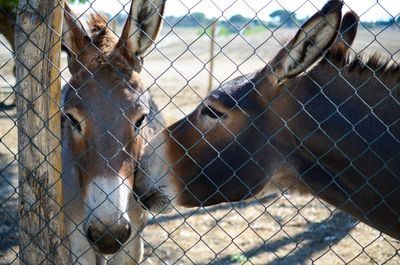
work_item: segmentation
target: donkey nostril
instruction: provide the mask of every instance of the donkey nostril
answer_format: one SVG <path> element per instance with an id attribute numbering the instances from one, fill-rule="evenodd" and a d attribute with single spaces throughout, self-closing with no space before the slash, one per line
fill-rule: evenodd
<path id="1" fill-rule="evenodd" d="M 113 254 L 117 252 L 129 238 L 132 232 L 132 228 L 128 221 L 122 223 L 116 224 L 109 226 L 105 226 L 102 224 L 93 224 L 89 225 L 86 234 L 87 239 L 100 253 L 107 254 Z"/>
<path id="2" fill-rule="evenodd" d="M 95 227 L 97 226 L 89 225 L 87 230 L 86 235 L 87 238 L 91 243 L 96 244 L 104 235 L 104 231 L 100 231 L 100 230 Z"/>
<path id="3" fill-rule="evenodd" d="M 121 243 L 123 243 L 131 236 L 132 230 L 131 226 L 130 224 L 126 224 L 125 226 L 126 232 L 124 242 Z"/>
<path id="4" fill-rule="evenodd" d="M 86 235 L 88 240 L 92 243 L 95 241 L 92 235 L 91 229 L 91 225 L 90 225 L 87 230 Z"/>
<path id="5" fill-rule="evenodd" d="M 112 228 L 109 231 L 112 237 L 117 241 L 122 244 L 126 242 L 129 238 L 131 236 L 132 230 L 131 225 L 128 223 L 123 223 L 125 224 L 120 224 L 116 225 Z"/>

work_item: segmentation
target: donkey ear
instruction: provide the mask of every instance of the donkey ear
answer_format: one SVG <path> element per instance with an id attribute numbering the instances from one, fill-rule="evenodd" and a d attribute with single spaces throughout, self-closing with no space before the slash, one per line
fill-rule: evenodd
<path id="1" fill-rule="evenodd" d="M 73 13 L 69 6 L 65 2 L 64 11 L 64 18 L 62 40 L 62 50 L 67 52 L 68 56 L 68 66 L 71 73 L 75 73 L 79 64 L 77 61 L 79 55 L 87 46 L 90 42 L 90 38 L 85 30 L 83 26 Z"/>
<path id="2" fill-rule="evenodd" d="M 336 49 L 340 49 L 345 52 L 351 47 L 353 43 L 357 33 L 357 29 L 359 21 L 359 17 L 358 16 L 355 12 L 351 11 L 348 11 L 343 17 L 341 26 L 339 32 L 339 34 L 336 39 L 334 43 L 331 47 L 329 52 L 335 52 Z"/>
<path id="3" fill-rule="evenodd" d="M 89 37 L 85 30 L 83 26 L 72 11 L 69 6 L 65 2 L 64 11 L 64 18 L 63 29 L 62 42 L 63 50 L 76 54 L 87 45 Z"/>
<path id="4" fill-rule="evenodd" d="M 154 42 L 162 26 L 162 17 L 164 12 L 165 2 L 167 0 L 132 0 L 131 8 L 128 19 L 124 27 L 119 41 L 117 47 L 124 46 L 129 56 L 142 56 L 145 52 Z"/>
<path id="5" fill-rule="evenodd" d="M 305 71 L 309 67 L 316 62 L 331 45 L 334 41 L 337 35 L 341 20 L 341 9 L 343 5 L 343 2 L 338 0 L 329 0 L 321 10 L 312 16 L 309 20 L 305 22 L 292 40 L 273 58 L 269 64 L 277 78 L 283 78 L 293 76 Z"/>

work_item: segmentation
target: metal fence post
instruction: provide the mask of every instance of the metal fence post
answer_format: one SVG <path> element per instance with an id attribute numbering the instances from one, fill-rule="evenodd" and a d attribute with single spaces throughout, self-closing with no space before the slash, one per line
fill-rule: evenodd
<path id="1" fill-rule="evenodd" d="M 62 9 L 64 0 L 21 0 L 18 9 L 16 29 L 17 92 L 18 129 L 19 171 L 20 218 L 19 223 L 21 233 L 20 238 L 20 261 L 24 264 L 68 264 L 68 254 L 63 244 L 64 234 L 64 217 L 62 212 L 61 151 L 60 141 L 61 136 L 59 102 L 61 82 L 60 77 L 60 62 L 61 44 L 60 40 L 63 14 Z"/>

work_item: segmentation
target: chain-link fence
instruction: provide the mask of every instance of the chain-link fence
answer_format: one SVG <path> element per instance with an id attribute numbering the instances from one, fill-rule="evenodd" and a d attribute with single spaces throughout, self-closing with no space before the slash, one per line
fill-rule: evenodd
<path id="1" fill-rule="evenodd" d="M 315 0 L 301 1 L 205 0 L 199 1 L 163 0 L 105 1 L 0 1 L 0 264 L 396 264 L 400 263 L 399 203 L 400 194 L 400 68 L 399 64 L 400 10 L 397 1 Z"/>

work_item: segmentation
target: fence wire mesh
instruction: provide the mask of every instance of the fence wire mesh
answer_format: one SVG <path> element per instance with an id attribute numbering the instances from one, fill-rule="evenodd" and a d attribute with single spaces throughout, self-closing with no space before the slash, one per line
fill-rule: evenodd
<path id="1" fill-rule="evenodd" d="M 62 135 L 58 148 L 54 150 L 63 162 L 62 177 L 66 236 L 61 238 L 60 247 L 66 247 L 73 264 L 400 264 L 400 239 L 398 218 L 400 193 L 400 68 L 399 64 L 400 12 L 397 1 L 367 1 L 345 0 L 340 18 L 335 19 L 340 1 L 334 1 L 316 0 L 301 1 L 203 0 L 196 1 L 168 0 L 164 11 L 164 1 L 113 1 L 67 1 L 70 8 L 59 2 L 65 13 L 63 29 L 61 63 L 58 73 L 63 85 L 62 100 L 58 102 Z M 20 242 L 20 204 L 22 179 L 18 133 L 26 131 L 20 124 L 27 112 L 16 111 L 17 86 L 21 83 L 15 79 L 15 53 L 22 52 L 14 44 L 14 29 L 18 5 L 17 1 L 0 1 L 0 264 L 20 264 L 21 245 L 36 244 L 38 238 L 33 234 L 30 242 Z M 347 10 L 354 10 L 359 17 L 349 17 L 357 23 L 339 30 L 341 18 Z M 23 98 L 18 104 L 35 105 L 35 100 Z M 49 96 L 47 86 L 37 98 Z M 163 26 L 155 41 L 159 24 L 163 20 Z M 43 129 L 48 129 L 48 121 L 42 119 Z M 49 50 L 42 50 L 44 61 Z M 31 202 L 33 208 L 42 201 Z"/>

